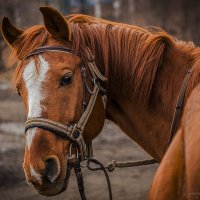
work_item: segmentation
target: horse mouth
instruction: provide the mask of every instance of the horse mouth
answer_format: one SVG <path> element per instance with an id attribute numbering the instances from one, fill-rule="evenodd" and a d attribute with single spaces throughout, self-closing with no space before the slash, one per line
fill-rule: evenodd
<path id="1" fill-rule="evenodd" d="M 53 183 L 53 184 L 48 181 L 45 181 L 44 184 L 40 185 L 41 186 L 35 185 L 33 184 L 36 190 L 40 195 L 45 196 L 54 196 L 59 194 L 65 191 L 66 190 L 68 185 L 71 172 L 71 166 L 69 165 L 67 165 L 67 169 L 65 174 L 65 178 L 62 178 L 64 179 L 58 181 L 58 182 Z"/>

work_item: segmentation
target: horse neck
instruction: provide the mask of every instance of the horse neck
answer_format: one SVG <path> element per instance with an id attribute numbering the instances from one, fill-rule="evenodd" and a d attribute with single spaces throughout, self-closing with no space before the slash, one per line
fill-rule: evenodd
<path id="1" fill-rule="evenodd" d="M 151 91 L 149 95 L 148 103 L 146 104 L 137 100 L 138 96 L 133 96 L 134 85 L 130 82 L 134 82 L 134 80 L 129 80 L 129 87 L 127 85 L 126 75 L 127 71 L 123 65 L 116 66 L 112 66 L 112 68 L 117 67 L 121 69 L 117 70 L 111 71 L 108 74 L 108 101 L 106 109 L 107 118 L 113 121 L 131 138 L 136 142 L 153 157 L 160 161 L 166 151 L 170 128 L 176 103 L 181 85 L 187 71 L 191 66 L 192 58 L 190 56 L 186 56 L 186 53 L 181 50 L 180 46 L 173 45 L 169 48 L 166 48 L 163 52 L 162 62 L 156 68 L 156 75 L 152 85 Z M 121 77 L 121 80 L 120 80 L 116 77 Z M 143 88 L 141 86 L 141 94 Z M 125 90 L 126 94 L 122 94 Z M 120 76 L 125 76 L 125 80 L 124 78 Z M 114 74 L 116 73 L 122 73 L 120 74 Z M 128 88 L 124 88 L 125 85 Z"/>
<path id="2" fill-rule="evenodd" d="M 121 27 L 109 26 L 96 26 L 86 25 L 85 30 L 91 30 L 88 32 L 83 30 L 77 26 L 73 27 L 77 35 L 82 41 L 74 44 L 75 49 L 81 44 L 88 44 L 96 58 L 97 65 L 100 71 L 106 75 L 108 79 L 107 83 L 108 100 L 106 108 L 107 118 L 113 121 L 131 138 L 135 141 L 145 150 L 157 160 L 161 160 L 166 150 L 170 127 L 179 91 L 186 72 L 191 65 L 192 59 L 188 53 L 183 50 L 184 45 L 177 44 L 170 36 L 163 32 L 156 34 L 151 34 L 148 32 Z"/>

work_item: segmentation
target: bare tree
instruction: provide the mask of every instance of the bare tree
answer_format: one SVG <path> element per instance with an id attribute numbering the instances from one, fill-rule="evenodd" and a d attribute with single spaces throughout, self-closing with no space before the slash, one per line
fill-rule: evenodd
<path id="1" fill-rule="evenodd" d="M 121 7 L 120 9 L 121 5 L 121 0 L 113 0 L 113 15 L 116 20 L 119 19 L 121 12 Z"/>
<path id="2" fill-rule="evenodd" d="M 81 5 L 80 10 L 81 13 L 87 13 L 87 0 L 80 0 Z"/>
<path id="3" fill-rule="evenodd" d="M 94 0 L 95 3 L 94 12 L 95 17 L 101 18 L 102 17 L 102 13 L 100 0 Z"/>

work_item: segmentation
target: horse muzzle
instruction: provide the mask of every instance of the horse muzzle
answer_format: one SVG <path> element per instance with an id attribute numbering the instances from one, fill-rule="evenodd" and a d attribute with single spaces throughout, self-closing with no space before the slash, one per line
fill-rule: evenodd
<path id="1" fill-rule="evenodd" d="M 62 171 L 62 175 L 58 174 L 59 173 L 59 169 L 57 163 L 57 161 L 52 158 L 48 158 L 45 163 L 45 169 L 41 175 L 39 175 L 39 173 L 37 178 L 35 173 L 34 175 L 30 168 L 31 175 L 30 177 L 30 173 L 26 178 L 28 183 L 34 186 L 34 187 L 40 195 L 47 196 L 53 196 L 58 194 L 61 193 L 67 189 L 68 184 L 72 167 L 71 168 L 71 164 L 67 164 L 66 170 L 64 171 Z M 26 176 L 27 176 L 27 172 L 25 172 Z"/>

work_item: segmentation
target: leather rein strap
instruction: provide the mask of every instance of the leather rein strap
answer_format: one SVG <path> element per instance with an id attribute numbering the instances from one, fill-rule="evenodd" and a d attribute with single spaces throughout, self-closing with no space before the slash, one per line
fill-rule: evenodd
<path id="1" fill-rule="evenodd" d="M 169 136 L 167 148 L 169 146 L 172 141 L 173 138 L 176 132 L 177 131 L 181 116 L 182 112 L 182 107 L 183 109 L 184 102 L 186 91 L 188 84 L 189 81 L 192 73 L 193 68 L 192 68 L 188 70 L 186 75 L 181 86 L 181 87 L 178 98 L 176 105 L 176 106 L 172 122 Z"/>

